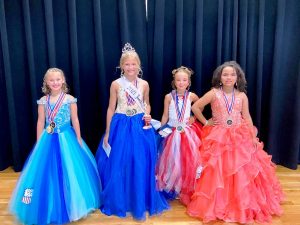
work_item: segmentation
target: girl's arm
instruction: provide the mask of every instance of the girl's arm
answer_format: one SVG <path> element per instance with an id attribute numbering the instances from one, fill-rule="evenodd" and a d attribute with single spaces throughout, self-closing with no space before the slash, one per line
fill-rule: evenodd
<path id="1" fill-rule="evenodd" d="M 112 117 L 114 114 L 117 102 L 117 92 L 119 87 L 117 82 L 115 81 L 113 81 L 110 88 L 110 92 L 109 103 L 107 111 L 106 120 L 106 129 L 105 133 L 104 140 L 103 140 L 106 147 L 108 146 L 108 141 L 110 129 L 110 125 Z"/>
<path id="2" fill-rule="evenodd" d="M 203 124 L 206 125 L 213 125 L 213 121 L 209 120 L 209 121 L 206 119 L 202 113 L 202 112 L 207 104 L 210 104 L 214 97 L 214 95 L 215 95 L 213 90 L 211 90 L 208 92 L 202 97 L 195 102 L 192 107 L 192 110 L 197 119 Z"/>
<path id="3" fill-rule="evenodd" d="M 190 97 L 190 101 L 193 103 L 195 103 L 199 98 L 196 94 L 191 92 Z"/>
<path id="4" fill-rule="evenodd" d="M 190 93 L 190 100 L 192 104 L 196 102 L 199 98 L 195 93 L 191 92 Z M 192 113 L 192 111 L 189 119 L 189 124 L 193 124 L 195 122 L 195 118 Z"/>
<path id="5" fill-rule="evenodd" d="M 45 125 L 45 109 L 43 104 L 38 104 L 38 113 L 37 128 L 37 142 L 39 138 L 42 133 Z"/>
<path id="6" fill-rule="evenodd" d="M 71 115 L 71 119 L 72 125 L 75 131 L 77 139 L 80 145 L 82 146 L 81 134 L 80 129 L 80 125 L 78 117 L 78 112 L 77 105 L 75 102 L 70 104 Z M 73 96 L 69 96 L 67 97 L 74 98 Z"/>
<path id="7" fill-rule="evenodd" d="M 253 122 L 249 111 L 249 104 L 248 99 L 245 93 L 241 93 L 242 97 L 242 116 L 245 121 L 251 126 L 253 126 Z"/>
<path id="8" fill-rule="evenodd" d="M 150 89 L 148 83 L 148 82 L 143 80 L 144 84 L 143 87 L 144 85 L 144 95 L 143 93 L 144 98 L 144 102 L 146 105 L 145 114 L 143 118 L 144 119 L 146 124 L 149 124 L 151 121 L 151 117 L 150 113 L 151 111 L 151 107 L 149 99 L 149 95 Z"/>
<path id="9" fill-rule="evenodd" d="M 166 94 L 168 95 L 165 95 L 164 102 L 164 109 L 161 121 L 161 126 L 165 125 L 168 121 L 169 117 L 169 107 L 171 100 L 171 98 L 170 94 Z"/>

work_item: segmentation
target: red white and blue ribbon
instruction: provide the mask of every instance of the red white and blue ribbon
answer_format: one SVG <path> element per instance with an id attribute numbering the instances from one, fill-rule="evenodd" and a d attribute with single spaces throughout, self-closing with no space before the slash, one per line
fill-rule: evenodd
<path id="1" fill-rule="evenodd" d="M 46 97 L 47 103 L 47 109 L 48 121 L 51 122 L 55 119 L 54 118 L 56 115 L 58 111 L 58 110 L 62 104 L 64 98 L 66 94 L 63 92 L 62 92 L 59 97 L 55 104 L 53 109 L 51 109 L 50 100 L 50 95 L 47 95 L 47 99 Z"/>
<path id="2" fill-rule="evenodd" d="M 228 113 L 228 114 L 232 114 L 230 113 L 232 112 L 235 100 L 235 92 L 233 87 L 233 89 L 231 99 L 230 105 L 228 99 L 222 88 L 221 86 L 221 88 L 223 95 L 225 103 Z"/>
<path id="3" fill-rule="evenodd" d="M 183 101 L 181 109 L 179 109 L 179 98 L 177 92 L 178 91 L 172 91 L 171 95 L 172 95 L 175 105 L 176 112 L 177 118 L 179 122 L 183 122 L 184 118 L 184 116 L 186 109 L 188 93 L 188 91 L 186 91 L 184 92 Z"/>

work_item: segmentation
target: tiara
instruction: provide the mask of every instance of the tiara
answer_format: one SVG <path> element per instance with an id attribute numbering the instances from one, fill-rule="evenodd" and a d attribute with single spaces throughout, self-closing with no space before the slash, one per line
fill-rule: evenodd
<path id="1" fill-rule="evenodd" d="M 122 53 L 125 53 L 130 51 L 135 52 L 135 50 L 131 45 L 130 43 L 126 43 L 122 49 Z"/>

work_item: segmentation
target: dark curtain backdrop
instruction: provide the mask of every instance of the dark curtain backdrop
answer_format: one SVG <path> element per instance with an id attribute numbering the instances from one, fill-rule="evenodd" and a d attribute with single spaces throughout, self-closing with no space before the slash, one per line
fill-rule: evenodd
<path id="1" fill-rule="evenodd" d="M 36 131 L 37 109 L 36 100 L 42 96 L 41 89 L 44 74 L 48 67 L 59 67 L 65 72 L 66 78 L 71 90 L 71 94 L 78 98 L 78 107 L 82 136 L 94 153 L 105 127 L 105 120 L 109 94 L 109 89 L 111 81 L 119 77 L 120 72 L 115 70 L 119 63 L 122 46 L 127 42 L 132 43 L 138 52 L 143 62 L 143 69 L 147 74 L 147 35 L 145 2 L 138 0 L 108 0 L 104 1 L 92 0 L 0 0 L 0 33 L 1 43 L 0 48 L 1 52 L 0 57 L 0 122 L 1 126 L 0 133 L 0 171 L 12 165 L 16 171 L 20 171 L 36 140 Z"/>
<path id="2" fill-rule="evenodd" d="M 220 64 L 228 60 L 237 60 L 245 70 L 248 83 L 248 93 L 251 114 L 255 124 L 259 129 L 259 136 L 266 145 L 266 150 L 273 155 L 273 162 L 295 169 L 299 160 L 300 122 L 300 2 L 296 0 L 255 0 L 148 0 L 147 20 L 144 0 L 0 0 L 0 135 L 0 171 L 12 165 L 16 171 L 20 171 L 35 142 L 37 111 L 36 100 L 42 96 L 41 89 L 42 79 L 47 68 L 56 66 L 64 70 L 72 95 L 78 98 L 79 117 L 83 137 L 94 153 L 96 149 L 104 129 L 110 82 L 120 76 L 117 68 L 123 44 L 129 41 L 135 47 L 141 58 L 144 73 L 143 77 L 149 82 L 153 118 L 160 119 L 163 108 L 163 96 L 171 90 L 171 70 L 181 65 L 190 66 L 195 72 L 192 81 L 192 90 L 200 96 L 209 90 L 213 70 Z M 208 109 L 205 114 L 210 114 Z"/>
<path id="3" fill-rule="evenodd" d="M 151 99 L 162 99 L 162 96 L 171 90 L 172 69 L 183 65 L 193 68 L 195 72 L 192 78 L 192 91 L 201 96 L 211 88 L 211 80 L 214 69 L 225 61 L 236 60 L 244 69 L 248 83 L 248 96 L 250 104 L 250 110 L 254 123 L 259 128 L 259 137 L 265 144 L 266 151 L 273 155 L 273 162 L 295 169 L 299 161 L 300 123 L 300 1 L 294 0 L 261 0 L 257 1 L 245 0 L 149 0 L 149 6 L 148 27 L 149 65 L 151 75 L 150 86 L 155 88 L 152 92 Z M 159 105 L 154 107 L 153 114 L 158 116 L 161 114 L 163 101 Z M 210 111 L 206 109 L 205 114 L 210 117 Z"/>

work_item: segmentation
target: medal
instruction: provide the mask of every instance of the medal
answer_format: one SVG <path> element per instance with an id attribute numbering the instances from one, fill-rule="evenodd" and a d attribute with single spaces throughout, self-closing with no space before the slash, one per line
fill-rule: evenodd
<path id="1" fill-rule="evenodd" d="M 172 95 L 175 106 L 176 115 L 178 120 L 178 123 L 176 127 L 176 130 L 181 133 L 182 132 L 184 132 L 185 124 L 183 121 L 184 121 L 184 117 L 186 109 L 187 104 L 187 100 L 189 93 L 188 91 L 185 91 L 182 102 L 182 106 L 180 110 L 179 107 L 179 103 L 178 96 L 176 91 L 172 91 Z"/>
<path id="2" fill-rule="evenodd" d="M 231 103 L 229 104 L 227 97 L 223 91 L 222 86 L 221 88 L 223 95 L 226 106 L 226 108 L 229 116 L 232 112 L 235 100 L 235 98 L 234 87 L 233 90 L 231 99 Z M 226 123 L 229 127 L 230 126 L 233 124 L 233 120 L 230 116 L 229 118 L 227 118 Z"/>
<path id="3" fill-rule="evenodd" d="M 55 122 L 53 121 L 48 125 L 51 126 L 53 128 L 57 127 L 56 126 Z"/>
<path id="4" fill-rule="evenodd" d="M 183 124 L 179 124 L 176 126 L 176 130 L 180 133 L 184 132 L 185 125 Z"/>
<path id="5" fill-rule="evenodd" d="M 55 104 L 53 109 L 51 109 L 50 102 L 50 95 L 47 95 L 47 113 L 49 124 L 46 128 L 46 132 L 50 134 L 53 134 L 54 132 L 54 128 L 56 128 L 56 122 L 55 124 L 54 119 L 59 109 L 62 104 L 63 100 L 65 96 L 65 93 L 62 92 L 59 97 Z"/>
<path id="6" fill-rule="evenodd" d="M 46 129 L 47 133 L 52 134 L 53 134 L 54 130 L 54 128 L 50 125 L 48 125 Z"/>
<path id="7" fill-rule="evenodd" d="M 227 125 L 231 126 L 233 122 L 231 118 L 227 119 L 226 124 L 227 122 Z"/>

